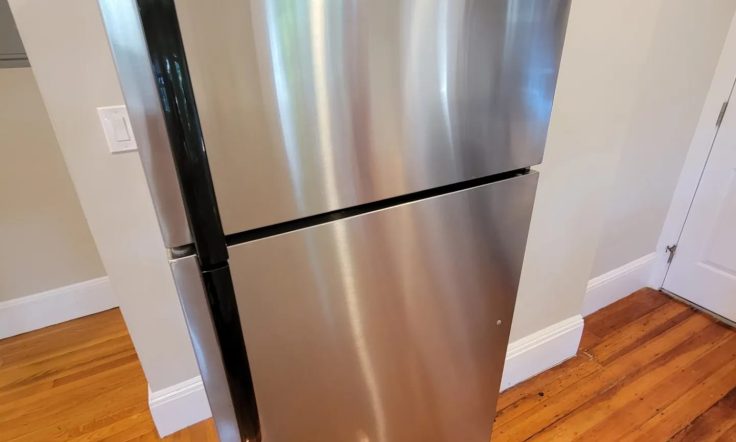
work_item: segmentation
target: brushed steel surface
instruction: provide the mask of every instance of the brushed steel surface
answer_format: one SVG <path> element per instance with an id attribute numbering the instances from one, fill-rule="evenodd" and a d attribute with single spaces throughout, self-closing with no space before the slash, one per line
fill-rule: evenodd
<path id="1" fill-rule="evenodd" d="M 192 242 L 180 191 L 163 115 L 150 62 L 149 56 L 135 0 L 99 0 L 99 5 L 129 116 L 149 188 L 153 201 L 165 245 L 170 248 L 186 245 Z"/>
<path id="2" fill-rule="evenodd" d="M 541 161 L 551 108 L 570 0 L 223 0 L 215 2 L 175 0 L 224 229 L 229 234 L 261 226 L 491 174 L 534 165 Z"/>
<path id="3" fill-rule="evenodd" d="M 187 325 L 212 413 L 215 418 L 216 428 L 221 442 L 240 442 L 241 439 L 221 355 L 207 301 L 198 263 L 195 255 L 169 261 L 185 317 Z"/>
<path id="4" fill-rule="evenodd" d="M 264 442 L 387 442 L 442 441 L 485 442 L 489 441 L 538 174 L 534 173 L 229 247 L 233 280 L 254 382 Z"/>

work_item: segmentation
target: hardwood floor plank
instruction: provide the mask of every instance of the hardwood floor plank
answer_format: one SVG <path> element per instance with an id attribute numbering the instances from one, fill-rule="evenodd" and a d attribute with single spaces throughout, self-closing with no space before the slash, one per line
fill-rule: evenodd
<path id="1" fill-rule="evenodd" d="M 736 425 L 732 425 L 732 426 L 716 439 L 716 442 L 736 442 Z"/>
<path id="2" fill-rule="evenodd" d="M 628 429 L 636 427 L 657 413 L 657 409 L 663 408 L 680 397 L 706 377 L 711 375 L 730 362 L 736 367 L 736 360 L 731 361 L 730 355 L 736 351 L 736 337 L 717 323 L 712 325 L 680 346 L 654 360 L 636 376 L 631 376 L 591 400 L 571 414 L 539 433 L 535 440 L 545 441 L 558 440 L 620 440 Z"/>
<path id="3" fill-rule="evenodd" d="M 729 331 L 726 335 L 729 340 L 717 346 L 694 362 L 688 367 L 660 381 L 654 387 L 649 388 L 645 385 L 637 387 L 632 385 L 634 395 L 614 405 L 614 412 L 608 414 L 605 420 L 592 430 L 583 434 L 585 438 L 601 440 L 620 439 L 631 429 L 638 428 L 646 421 L 685 395 L 691 390 L 699 387 L 707 378 L 715 376 L 724 366 L 729 366 L 736 371 L 736 361 L 729 355 L 736 351 L 736 340 L 733 333 Z"/>
<path id="4" fill-rule="evenodd" d="M 208 419 L 190 428 L 189 431 L 176 433 L 165 439 L 165 440 L 173 442 L 201 442 L 216 441 L 217 437 L 216 428 L 212 419 Z"/>
<path id="5" fill-rule="evenodd" d="M 0 374 L 0 394 L 32 384 L 49 380 L 52 385 L 77 372 L 83 367 L 93 367 L 121 357 L 137 358 L 128 335 L 114 337 L 85 347 L 78 347 L 54 358 L 41 360 L 28 364 L 20 364 L 5 368 Z"/>
<path id="6" fill-rule="evenodd" d="M 649 288 L 643 288 L 585 318 L 585 330 L 603 339 L 607 338 L 609 334 L 625 326 L 670 301 L 668 297 L 660 292 Z"/>
<path id="7" fill-rule="evenodd" d="M 575 411 L 579 407 L 603 392 L 625 381 L 627 377 L 635 375 L 659 356 L 667 353 L 689 341 L 714 322 L 703 315 L 691 315 L 685 320 L 614 360 L 602 371 L 586 377 L 553 397 L 545 396 L 543 401 L 509 422 L 494 428 L 494 440 L 503 441 L 513 441 L 526 440 L 551 425 L 558 420 Z"/>
<path id="8" fill-rule="evenodd" d="M 728 394 L 673 437 L 670 442 L 714 442 L 727 435 L 736 425 L 736 388 L 733 388 Z M 733 438 L 736 438 L 736 434 L 732 434 Z"/>
<path id="9" fill-rule="evenodd" d="M 138 404 L 146 405 L 148 392 L 140 388 L 130 388 L 134 385 L 145 385 L 145 379 L 136 364 L 129 364 L 92 377 L 87 381 L 67 384 L 62 387 L 17 401 L 15 408 L 8 408 L 4 405 L 0 405 L 3 409 L 0 413 L 0 434 L 9 439 L 20 438 L 20 440 L 64 440 L 83 423 L 93 421 L 97 418 L 112 414 L 121 408 L 132 407 Z M 30 434 L 30 439 L 21 438 Z M 69 408 L 73 409 L 73 413 L 69 412 Z"/>
<path id="10" fill-rule="evenodd" d="M 601 365 L 584 355 L 580 355 L 535 377 L 529 381 L 514 387 L 503 393 L 499 399 L 497 407 L 497 414 L 494 422 L 494 426 L 504 425 L 517 418 L 544 401 L 544 397 L 552 397 L 574 384 L 594 373 L 601 370 Z"/>
<path id="11" fill-rule="evenodd" d="M 146 384 L 137 384 L 141 379 L 145 380 L 143 373 L 137 360 L 130 361 L 126 359 L 117 366 L 111 367 L 99 367 L 77 382 L 71 382 L 44 390 L 36 391 L 31 394 L 26 390 L 14 391 L 0 395 L 0 423 L 18 414 L 22 414 L 24 409 L 36 403 L 49 405 L 75 399 L 94 398 L 96 394 L 131 385 L 130 393 L 139 391 L 145 394 Z"/>
<path id="12" fill-rule="evenodd" d="M 62 323 L 31 332 L 0 340 L 0 367 L 28 365 L 44 360 L 53 360 L 57 357 L 81 347 L 84 347 L 108 340 L 116 336 L 128 336 L 127 330 L 117 308 L 107 311 Z"/>
<path id="13" fill-rule="evenodd" d="M 668 302 L 622 327 L 608 333 L 607 337 L 587 351 L 595 360 L 604 365 L 613 360 L 620 355 L 668 329 L 695 313 L 688 305 L 677 302 Z"/>
<path id="14" fill-rule="evenodd" d="M 143 404 L 136 403 L 127 407 L 122 407 L 104 416 L 97 416 L 91 421 L 78 425 L 65 434 L 71 440 L 95 440 L 100 438 L 115 431 L 114 428 L 123 428 L 126 424 L 123 422 L 138 422 L 138 424 L 146 428 L 148 432 L 155 434 L 155 428 L 149 413 L 148 407 Z"/>
<path id="15" fill-rule="evenodd" d="M 705 412 L 729 392 L 736 384 L 736 350 L 730 353 L 732 362 L 721 367 L 717 372 L 701 381 L 697 388 L 692 388 L 678 399 L 624 438 L 623 441 L 637 441 L 668 440 Z"/>

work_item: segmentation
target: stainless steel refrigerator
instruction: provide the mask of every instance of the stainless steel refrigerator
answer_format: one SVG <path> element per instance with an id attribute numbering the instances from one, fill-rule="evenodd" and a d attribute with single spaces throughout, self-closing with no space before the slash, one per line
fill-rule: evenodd
<path id="1" fill-rule="evenodd" d="M 487 441 L 490 436 L 537 181 L 531 167 L 542 160 L 570 0 L 100 0 L 101 9 L 177 286 L 220 439 L 235 440 L 346 442 Z"/>

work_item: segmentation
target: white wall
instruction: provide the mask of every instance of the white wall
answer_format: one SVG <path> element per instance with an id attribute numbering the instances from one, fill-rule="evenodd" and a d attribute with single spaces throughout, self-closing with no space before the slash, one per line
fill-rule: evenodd
<path id="1" fill-rule="evenodd" d="M 535 205 L 511 334 L 512 341 L 579 314 L 594 258 L 612 183 L 630 121 L 631 112 L 640 92 L 641 70 L 648 57 L 660 9 L 665 0 L 585 0 L 572 3 L 550 127 Z"/>
<path id="2" fill-rule="evenodd" d="M 37 86 L 30 68 L 0 69 L 0 152 L 2 156 L 0 163 L 0 243 L 2 247 L 0 254 L 0 302 L 104 276 L 104 270 L 65 165 Z"/>
<path id="3" fill-rule="evenodd" d="M 109 154 L 96 112 L 96 107 L 124 104 L 96 2 L 92 0 L 11 0 L 11 7 L 65 160 L 105 268 L 118 297 L 120 306 L 151 389 L 156 391 L 197 376 L 198 371 L 169 268 L 161 236 L 139 158 L 136 152 L 116 155 Z"/>
<path id="4" fill-rule="evenodd" d="M 735 0 L 711 0 L 694 2 L 690 0 L 668 0 L 658 19 L 653 42 L 639 81 L 639 95 L 629 118 L 629 127 L 624 141 L 622 157 L 619 163 L 591 276 L 601 275 L 654 251 L 684 161 L 736 6 Z"/>
<path id="5" fill-rule="evenodd" d="M 573 1 L 546 150 L 524 267 L 512 332 L 513 341 L 580 313 L 588 280 L 653 252 L 709 85 L 736 5 L 736 0 L 711 0 L 696 2 L 688 0 L 579 0 Z"/>

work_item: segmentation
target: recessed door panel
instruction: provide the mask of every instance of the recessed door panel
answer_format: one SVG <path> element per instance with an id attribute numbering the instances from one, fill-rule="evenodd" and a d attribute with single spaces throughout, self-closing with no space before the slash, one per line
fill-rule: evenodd
<path id="1" fill-rule="evenodd" d="M 489 441 L 537 179 L 534 173 L 229 247 L 231 271 L 252 372 L 264 440 L 271 442 L 456 441 Z"/>

